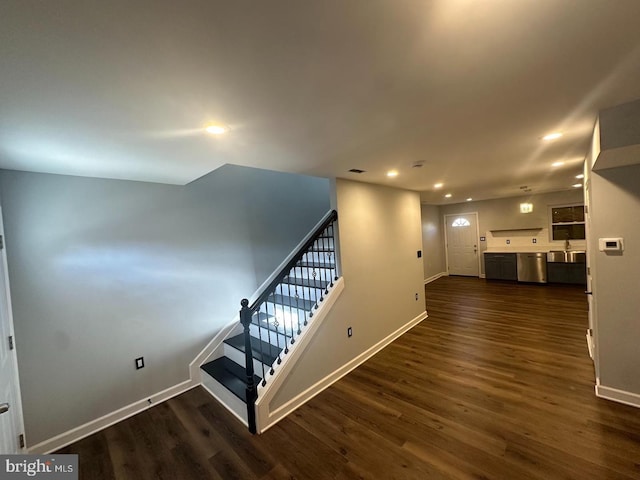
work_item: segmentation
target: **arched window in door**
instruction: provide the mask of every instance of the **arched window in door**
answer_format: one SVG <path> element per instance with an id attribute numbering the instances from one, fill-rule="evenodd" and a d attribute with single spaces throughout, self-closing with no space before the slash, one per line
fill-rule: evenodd
<path id="1" fill-rule="evenodd" d="M 459 217 L 461 218 L 456 218 L 452 223 L 452 227 L 464 227 L 469 226 L 471 225 L 469 221 L 467 219 L 463 218 Z"/>

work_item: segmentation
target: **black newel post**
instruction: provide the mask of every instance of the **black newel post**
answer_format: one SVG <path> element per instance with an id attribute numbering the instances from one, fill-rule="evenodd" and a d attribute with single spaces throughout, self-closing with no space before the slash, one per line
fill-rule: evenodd
<path id="1" fill-rule="evenodd" d="M 256 434 L 255 404 L 257 397 L 257 389 L 254 380 L 254 370 L 250 331 L 251 317 L 251 311 L 248 307 L 249 303 L 248 299 L 241 300 L 240 321 L 244 328 L 245 351 L 246 373 L 247 377 L 246 398 L 249 431 L 253 434 Z"/>

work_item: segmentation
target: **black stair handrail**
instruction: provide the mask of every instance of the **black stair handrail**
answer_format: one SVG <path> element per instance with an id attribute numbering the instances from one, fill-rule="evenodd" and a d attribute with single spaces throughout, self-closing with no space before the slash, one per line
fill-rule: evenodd
<path id="1" fill-rule="evenodd" d="M 261 304 L 273 293 L 275 289 L 287 275 L 290 270 L 294 267 L 314 244 L 328 226 L 337 220 L 337 210 L 331 210 L 326 216 L 323 222 L 316 229 L 307 242 L 300 247 L 294 256 L 280 271 L 252 304 L 248 309 L 253 313 L 257 312 Z"/>
<path id="2" fill-rule="evenodd" d="M 306 242 L 300 246 L 287 264 L 283 266 L 250 306 L 247 298 L 241 300 L 240 321 L 243 326 L 245 350 L 245 365 L 247 380 L 246 385 L 246 400 L 248 416 L 248 426 L 251 433 L 256 433 L 255 405 L 257 398 L 257 386 L 254 379 L 253 357 L 250 328 L 254 314 L 260 315 L 260 310 L 263 304 L 268 301 L 269 297 L 277 295 L 277 289 L 280 285 L 280 294 L 282 295 L 282 282 L 296 266 L 301 268 L 301 261 L 305 254 L 319 251 L 312 248 L 320 239 L 333 238 L 333 246 L 328 249 L 334 256 L 334 260 L 336 267 L 335 274 L 329 279 L 318 279 L 319 284 L 323 281 L 332 286 L 334 280 L 338 280 L 337 271 L 337 263 L 335 257 L 335 249 L 336 241 L 334 224 L 337 220 L 337 211 L 331 210 L 312 233 Z M 284 354 L 288 353 L 286 328 L 283 327 L 283 338 Z M 295 299 L 296 306 L 289 304 L 289 313 L 294 308 L 298 310 L 298 300 Z M 278 348 L 280 343 L 280 333 L 276 330 L 275 335 Z M 262 385 L 266 385 L 266 381 L 263 366 Z M 298 330 L 296 334 L 300 334 L 300 323 L 298 315 Z M 313 273 L 313 284 L 317 281 Z M 306 316 L 302 324 L 307 325 Z M 278 363 L 282 362 L 278 352 Z M 291 345 L 295 340 L 292 333 Z M 268 305 L 265 312 L 268 316 Z M 321 293 L 320 302 L 324 298 Z M 331 237 L 326 237 L 329 231 Z M 303 295 L 302 303 L 306 300 Z M 315 302 L 316 309 L 319 303 Z M 310 318 L 314 313 L 309 313 Z M 274 371 L 272 366 L 270 373 Z"/>

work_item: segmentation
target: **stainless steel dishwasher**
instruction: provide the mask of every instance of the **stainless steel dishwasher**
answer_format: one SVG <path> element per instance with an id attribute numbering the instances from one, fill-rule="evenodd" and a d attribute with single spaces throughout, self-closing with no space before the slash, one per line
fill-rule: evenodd
<path id="1" fill-rule="evenodd" d="M 547 253 L 517 253 L 517 279 L 522 282 L 543 283 L 547 283 Z"/>

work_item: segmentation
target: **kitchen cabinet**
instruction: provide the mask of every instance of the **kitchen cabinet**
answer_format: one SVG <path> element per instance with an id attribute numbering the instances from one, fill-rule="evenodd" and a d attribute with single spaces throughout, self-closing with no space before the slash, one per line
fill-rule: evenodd
<path id="1" fill-rule="evenodd" d="M 577 285 L 586 285 L 586 267 L 585 263 L 547 263 L 548 283 L 576 284 Z"/>
<path id="2" fill-rule="evenodd" d="M 485 269 L 485 278 L 491 280 L 517 280 L 517 262 L 515 253 L 484 253 Z"/>

